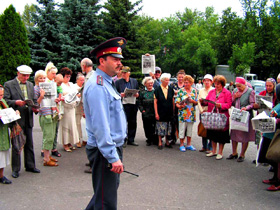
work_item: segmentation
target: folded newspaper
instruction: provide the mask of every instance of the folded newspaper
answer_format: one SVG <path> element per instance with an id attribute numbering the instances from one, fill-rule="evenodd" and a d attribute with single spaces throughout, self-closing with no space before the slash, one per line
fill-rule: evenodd
<path id="1" fill-rule="evenodd" d="M 241 111 L 241 109 L 233 108 L 230 116 L 231 122 L 231 130 L 238 130 L 248 132 L 249 128 L 249 123 L 248 125 L 250 114 L 248 111 Z"/>
<path id="2" fill-rule="evenodd" d="M 136 104 L 136 97 L 134 95 L 138 93 L 140 91 L 135 89 L 129 89 L 127 88 L 124 90 L 125 96 L 122 101 L 123 104 Z"/>
<path id="3" fill-rule="evenodd" d="M 260 113 L 264 111 L 268 114 L 267 115 L 269 114 L 270 110 L 271 110 L 273 105 L 272 100 L 273 100 L 272 96 L 266 96 L 256 95 L 255 98 L 256 103 L 259 104 L 260 108 L 258 110 L 259 114 Z"/>
<path id="4" fill-rule="evenodd" d="M 250 121 L 252 121 L 252 125 L 254 130 L 257 130 L 263 133 L 268 133 L 275 132 L 276 126 L 276 118 L 274 117 L 269 117 L 264 110 L 263 112 L 259 114 Z"/>
<path id="5" fill-rule="evenodd" d="M 24 102 L 25 102 L 27 106 L 31 106 L 33 108 L 38 109 L 41 107 L 39 105 L 35 105 L 33 101 L 34 100 L 28 99 L 24 100 Z"/>
<path id="6" fill-rule="evenodd" d="M 15 121 L 21 118 L 20 115 L 17 115 L 13 108 L 8 108 L 0 110 L 1 122 L 2 120 L 3 124 L 7 124 L 11 122 Z"/>

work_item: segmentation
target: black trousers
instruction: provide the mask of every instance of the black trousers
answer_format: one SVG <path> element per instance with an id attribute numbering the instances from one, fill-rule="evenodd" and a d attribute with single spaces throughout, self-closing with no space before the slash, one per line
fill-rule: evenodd
<path id="1" fill-rule="evenodd" d="M 110 169 L 108 166 L 108 161 L 103 156 L 97 147 L 91 147 L 87 145 L 86 147 L 86 151 L 89 161 L 92 165 L 92 182 L 94 191 L 94 195 L 85 210 L 117 210 L 117 191 L 120 181 L 120 175 L 110 171 Z M 122 160 L 122 147 L 116 147 L 117 151 L 121 160 Z"/>
<path id="2" fill-rule="evenodd" d="M 136 133 L 137 125 L 137 116 L 138 106 L 133 104 L 125 104 L 123 105 L 127 120 L 128 127 L 127 136 L 127 141 L 130 142 L 134 142 L 135 137 Z"/>
<path id="3" fill-rule="evenodd" d="M 154 117 L 152 118 L 146 118 L 142 116 L 143 125 L 146 138 L 147 138 L 147 143 L 152 143 L 156 145 L 158 144 L 158 138 L 156 134 L 155 136 L 155 127 L 156 121 Z"/>
<path id="4" fill-rule="evenodd" d="M 25 168 L 31 169 L 35 168 L 35 161 L 33 143 L 33 139 L 32 128 L 25 126 L 27 127 L 22 127 L 23 130 L 26 137 L 26 142 L 24 146 L 24 160 Z M 17 153 L 12 147 L 12 171 L 19 172 L 21 169 L 21 154 Z"/>

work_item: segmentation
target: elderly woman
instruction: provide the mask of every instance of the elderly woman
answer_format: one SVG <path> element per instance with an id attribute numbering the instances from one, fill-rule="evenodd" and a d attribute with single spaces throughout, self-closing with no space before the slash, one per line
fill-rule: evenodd
<path id="1" fill-rule="evenodd" d="M 275 87 L 276 89 L 276 81 L 272 78 L 268 78 L 266 81 L 266 90 L 263 91 L 259 93 L 259 95 L 264 96 L 271 96 L 272 98 L 273 108 L 277 103 L 276 101 L 280 99 L 277 99 L 276 94 Z M 255 143 L 258 147 L 260 142 L 261 136 L 261 132 L 257 131 L 256 132 L 256 138 Z M 254 109 L 259 109 L 260 107 L 260 105 L 256 103 L 254 105 Z M 253 162 L 255 162 L 254 160 Z"/>
<path id="2" fill-rule="evenodd" d="M 180 151 L 185 152 L 187 148 L 187 150 L 195 151 L 196 149 L 191 145 L 192 131 L 193 125 L 196 120 L 196 111 L 195 107 L 197 104 L 197 93 L 196 89 L 192 88 L 192 84 L 194 83 L 194 79 L 189 75 L 185 75 L 184 78 L 184 88 L 182 88 L 178 91 L 176 101 L 175 99 L 176 106 L 178 109 L 179 130 L 180 146 Z M 187 144 L 185 149 L 184 145 L 185 135 L 186 128 L 187 130 Z"/>
<path id="3" fill-rule="evenodd" d="M 230 91 L 229 91 L 225 88 L 226 80 L 224 76 L 220 75 L 216 75 L 214 78 L 215 89 L 211 90 L 208 94 L 206 98 L 208 100 L 215 102 L 215 104 L 207 102 L 200 98 L 200 102 L 202 106 L 204 106 L 208 105 L 208 112 L 210 112 L 215 108 L 214 112 L 217 112 L 217 108 L 219 111 L 219 113 L 224 114 L 227 116 L 227 121 L 224 130 L 207 130 L 207 138 L 211 140 L 212 142 L 212 151 L 208 154 L 205 156 L 210 157 L 216 156 L 216 160 L 219 160 L 223 158 L 223 154 L 224 144 L 226 143 L 230 143 L 229 128 L 229 110 L 231 106 L 232 102 L 232 97 Z M 219 143 L 219 150 L 217 155 L 217 153 L 217 143 Z"/>
<path id="4" fill-rule="evenodd" d="M 245 153 L 248 147 L 249 141 L 255 141 L 255 131 L 253 130 L 251 120 L 253 116 L 253 108 L 255 101 L 255 94 L 254 90 L 253 90 L 246 85 L 246 83 L 247 83 L 245 79 L 241 77 L 236 77 L 236 79 L 235 84 L 237 89 L 233 92 L 233 101 L 232 105 L 236 108 L 241 110 L 242 111 L 247 111 L 250 113 L 249 124 L 249 128 L 248 132 L 236 130 L 231 130 L 232 150 L 232 152 L 227 159 L 236 159 L 238 156 L 237 162 L 243 162 L 245 158 Z M 241 152 L 239 158 L 238 155 L 237 150 L 238 142 L 242 142 L 242 147 Z"/>
<path id="5" fill-rule="evenodd" d="M 0 136 L 1 134 L 0 143 L 0 183 L 5 184 L 11 184 L 12 182 L 4 176 L 4 168 L 8 165 L 10 164 L 10 141 L 8 128 L 8 124 L 3 124 L 1 120 L 0 119 Z M 3 99 L 4 93 L 4 89 L 2 85 L 0 85 L 0 110 L 5 109 L 9 107 L 5 100 Z M 19 114 L 19 112 L 17 109 L 16 114 Z M 1 119 L 1 115 L 0 118 Z"/>
<path id="6" fill-rule="evenodd" d="M 203 83 L 205 87 L 203 88 L 199 91 L 198 100 L 201 99 L 205 99 L 207 96 L 210 90 L 215 89 L 212 87 L 213 79 L 212 75 L 208 74 L 206 74 L 203 79 Z M 202 149 L 198 151 L 201 152 L 206 152 L 211 151 L 212 147 L 212 144 L 210 140 L 205 137 L 202 137 Z M 203 112 L 207 112 L 208 108 L 208 106 L 201 106 L 200 102 L 199 104 L 198 102 L 199 113 L 200 111 L 200 117 Z"/>
<path id="7" fill-rule="evenodd" d="M 53 147 L 53 145 L 56 129 L 56 119 L 53 118 L 53 112 L 52 107 L 40 107 L 39 112 L 39 121 L 41 129 L 43 133 L 43 143 L 42 147 L 44 160 L 43 166 L 57 166 L 59 165 L 55 162 L 59 162 L 58 161 L 50 156 L 50 151 Z M 35 98 L 37 99 L 38 104 L 41 104 L 42 100 L 44 99 L 45 91 L 39 87 L 39 83 L 44 82 L 45 82 L 46 78 L 46 72 L 42 70 L 38 70 L 35 74 L 35 79 L 34 77 L 35 82 L 34 91 Z"/>
<path id="8" fill-rule="evenodd" d="M 156 143 L 157 139 L 155 135 L 155 127 L 156 121 L 155 121 L 154 100 L 154 91 L 153 87 L 154 81 L 152 77 L 145 77 L 142 82 L 142 83 L 145 87 L 144 91 L 140 91 L 139 98 L 139 109 L 142 114 L 142 118 L 145 135 L 147 139 L 146 141 L 146 145 L 149 146 L 154 143 Z"/>
<path id="9" fill-rule="evenodd" d="M 63 102 L 64 112 L 63 118 L 60 122 L 59 131 L 59 136 L 60 144 L 61 142 L 64 146 L 64 150 L 67 152 L 71 152 L 76 149 L 73 145 L 79 142 L 79 137 L 76 122 L 75 111 L 76 105 L 76 101 L 74 101 L 70 103 Z M 75 89 L 73 82 L 69 82 L 71 78 L 72 72 L 69 68 L 65 67 L 60 70 L 60 72 L 63 77 L 63 82 L 61 86 L 63 91 L 63 96 L 67 95 L 67 94 L 72 92 L 76 90 Z"/>
<path id="10" fill-rule="evenodd" d="M 82 131 L 81 120 L 83 116 L 83 104 L 81 100 L 78 105 L 77 107 L 76 105 L 76 123 L 78 131 L 79 137 L 79 142 L 76 144 L 78 148 L 81 148 L 83 139 L 82 141 L 83 136 L 82 135 Z M 82 73 L 78 73 L 76 79 L 76 84 L 74 84 L 74 87 L 78 90 L 76 91 L 80 92 L 82 88 L 85 81 L 85 78 L 83 74 Z M 78 94 L 79 97 L 82 94 Z"/>
<path id="11" fill-rule="evenodd" d="M 156 88 L 154 93 L 155 95 L 154 104 L 156 123 L 156 133 L 158 136 L 159 141 L 158 145 L 158 149 L 161 150 L 163 149 L 162 142 L 162 136 L 166 136 L 166 140 L 165 147 L 169 148 L 173 148 L 172 147 L 167 139 L 167 136 L 171 134 L 171 122 L 173 114 L 174 108 L 174 93 L 173 89 L 168 86 L 170 79 L 171 75 L 168 73 L 163 73 L 160 78 L 161 82 L 160 86 Z"/>
<path id="12" fill-rule="evenodd" d="M 266 156 L 267 151 L 272 140 L 274 136 L 275 132 L 272 133 L 265 133 L 263 134 L 263 138 L 258 160 L 260 162 L 265 163 L 269 163 L 273 168 L 274 176 L 270 179 L 265 180 L 261 181 L 265 184 L 273 185 L 267 188 L 268 191 L 279 191 L 280 189 L 280 167 L 279 169 L 280 163 L 275 162 L 267 159 Z M 272 110 L 270 113 L 270 116 L 273 117 L 280 118 L 280 104 L 278 103 Z M 280 99 L 280 87 L 279 83 L 276 87 L 276 91 L 277 99 Z M 277 119 L 277 127 L 279 130 L 279 122 Z"/>

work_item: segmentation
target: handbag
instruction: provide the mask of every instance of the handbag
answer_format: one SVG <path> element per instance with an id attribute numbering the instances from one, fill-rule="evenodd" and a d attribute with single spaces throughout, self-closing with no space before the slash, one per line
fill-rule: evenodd
<path id="1" fill-rule="evenodd" d="M 198 136 L 206 138 L 207 136 L 207 131 L 201 122 L 199 122 L 198 127 L 198 128 L 197 132 Z"/>
<path id="2" fill-rule="evenodd" d="M 272 161 L 276 163 L 280 163 L 280 129 L 276 129 L 278 130 L 276 131 L 270 144 L 267 151 L 266 156 L 267 159 Z"/>
<path id="3" fill-rule="evenodd" d="M 215 106 L 211 112 L 205 112 L 201 114 L 201 121 L 203 125 L 206 129 L 213 130 L 223 130 L 226 126 L 227 120 L 227 116 L 224 114 L 219 113 L 219 109 L 217 109 L 217 113 L 214 113 L 214 112 Z"/>
<path id="4" fill-rule="evenodd" d="M 23 132 L 22 128 L 20 126 L 17 122 L 15 122 L 11 129 L 10 138 L 11 138 L 11 142 L 14 150 L 15 150 L 19 155 L 22 150 L 26 142 L 26 137 Z"/>

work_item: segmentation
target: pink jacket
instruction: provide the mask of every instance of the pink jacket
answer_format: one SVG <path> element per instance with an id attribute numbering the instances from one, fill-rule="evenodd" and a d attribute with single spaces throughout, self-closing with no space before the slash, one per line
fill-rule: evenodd
<path id="1" fill-rule="evenodd" d="M 215 101 L 213 102 L 219 103 L 221 104 L 221 108 L 219 108 L 219 113 L 222 113 L 226 115 L 227 117 L 227 121 L 226 128 L 223 130 L 225 131 L 229 129 L 229 113 L 228 111 L 232 104 L 232 96 L 230 91 L 225 88 L 224 87 L 222 91 L 216 100 L 216 89 L 210 90 L 206 98 L 208 100 Z M 211 112 L 213 109 L 215 105 L 207 102 L 202 105 L 208 105 L 208 112 Z M 214 112 L 217 112 L 216 108 Z"/>

